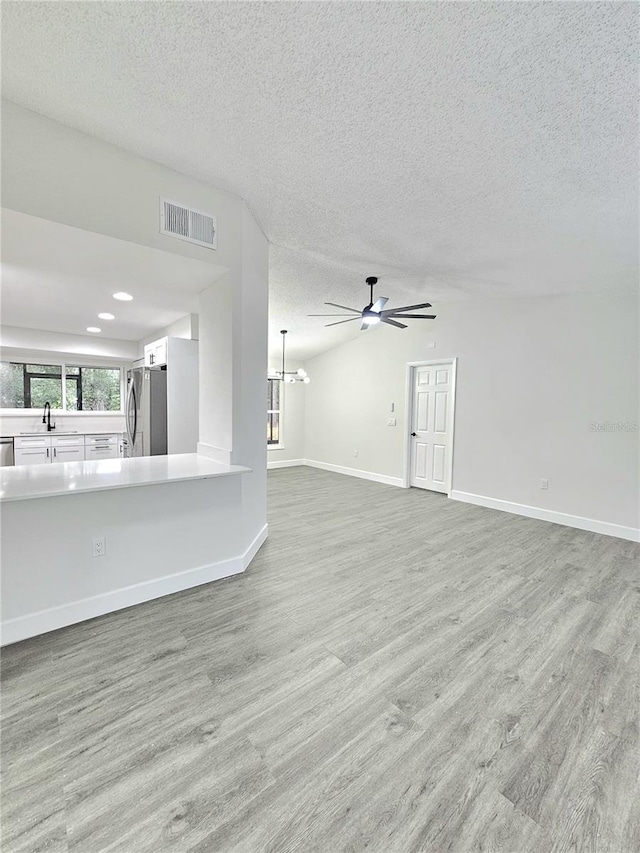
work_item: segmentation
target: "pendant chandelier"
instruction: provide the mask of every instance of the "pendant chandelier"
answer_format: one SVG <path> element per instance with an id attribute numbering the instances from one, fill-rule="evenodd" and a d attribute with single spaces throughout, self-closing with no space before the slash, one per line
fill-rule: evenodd
<path id="1" fill-rule="evenodd" d="M 304 369 L 300 368 L 296 371 L 285 371 L 285 337 L 287 333 L 287 330 L 281 330 L 282 340 L 282 367 L 281 371 L 269 371 L 270 377 L 284 382 L 291 383 L 298 381 L 309 384 L 311 380 Z"/>

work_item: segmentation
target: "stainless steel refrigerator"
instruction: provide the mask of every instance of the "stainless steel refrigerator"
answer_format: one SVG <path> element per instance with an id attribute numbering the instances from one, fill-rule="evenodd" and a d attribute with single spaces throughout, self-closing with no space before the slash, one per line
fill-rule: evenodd
<path id="1" fill-rule="evenodd" d="M 127 392 L 125 410 L 126 437 L 124 441 L 124 456 L 133 457 L 167 454 L 167 373 L 165 369 L 137 367 L 127 371 Z"/>

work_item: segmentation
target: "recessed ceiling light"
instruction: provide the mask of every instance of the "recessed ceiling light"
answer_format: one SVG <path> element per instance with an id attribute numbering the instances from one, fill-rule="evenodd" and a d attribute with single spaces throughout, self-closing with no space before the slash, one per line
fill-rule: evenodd
<path id="1" fill-rule="evenodd" d="M 93 326 L 90 326 L 86 328 L 86 332 L 87 331 L 91 333 L 96 333 L 96 334 L 101 332 L 101 328 Z"/>
<path id="2" fill-rule="evenodd" d="M 113 294 L 113 298 L 117 300 L 124 301 L 129 301 L 133 300 L 133 296 L 128 293 L 124 292 L 118 292 Z"/>
<path id="3" fill-rule="evenodd" d="M 98 313 L 98 317 L 103 320 L 114 320 L 116 316 L 111 313 L 108 312 Z"/>

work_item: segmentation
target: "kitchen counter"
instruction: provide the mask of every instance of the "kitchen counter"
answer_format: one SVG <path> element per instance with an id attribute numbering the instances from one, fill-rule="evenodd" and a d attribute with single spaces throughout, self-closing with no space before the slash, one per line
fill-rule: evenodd
<path id="1" fill-rule="evenodd" d="M 16 431 L 3 425 L 1 432 L 3 438 L 14 438 L 38 436 L 49 436 L 51 437 L 65 435 L 89 435 L 116 434 L 123 434 L 122 429 L 99 429 L 67 430 L 54 430 L 48 431 L 45 429 L 37 431 Z"/>
<path id="2" fill-rule="evenodd" d="M 45 430 L 30 432 L 20 432 L 15 434 L 14 437 L 25 436 L 48 436 L 71 435 L 83 435 L 88 433 L 72 430 L 58 431 L 57 429 L 49 431 Z M 89 433 L 90 434 L 111 434 L 112 431 L 100 431 Z"/>
<path id="3" fill-rule="evenodd" d="M 16 434 L 16 436 L 37 436 L 44 435 L 42 436 L 63 435 L 76 435 L 85 434 L 75 430 L 69 430 L 61 431 L 55 430 L 47 431 L 45 428 L 44 430 L 28 432 L 29 431 L 24 431 Z"/>
<path id="4" fill-rule="evenodd" d="M 96 461 L 65 462 L 52 465 L 33 465 L 0 468 L 0 501 L 7 502 L 134 487 L 200 479 L 223 477 L 250 472 L 248 467 L 224 464 L 194 453 L 163 456 L 107 459 Z"/>

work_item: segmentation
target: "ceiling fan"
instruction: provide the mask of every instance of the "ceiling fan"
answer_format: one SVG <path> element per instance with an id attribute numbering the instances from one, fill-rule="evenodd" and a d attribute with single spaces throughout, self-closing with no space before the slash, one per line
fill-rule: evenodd
<path id="1" fill-rule="evenodd" d="M 436 315 L 405 313 L 416 310 L 432 307 L 430 303 L 424 303 L 391 309 L 383 310 L 388 298 L 380 297 L 373 303 L 373 288 L 379 278 L 371 276 L 365 280 L 370 289 L 370 303 L 361 310 L 327 302 L 323 304 L 353 312 L 356 316 L 324 325 L 328 327 L 356 320 L 361 320 L 361 330 L 366 330 L 373 325 L 382 323 L 404 329 L 407 325 L 397 321 L 400 319 L 435 319 Z M 310 314 L 314 317 L 333 317 L 337 316 L 344 317 L 344 314 Z"/>

